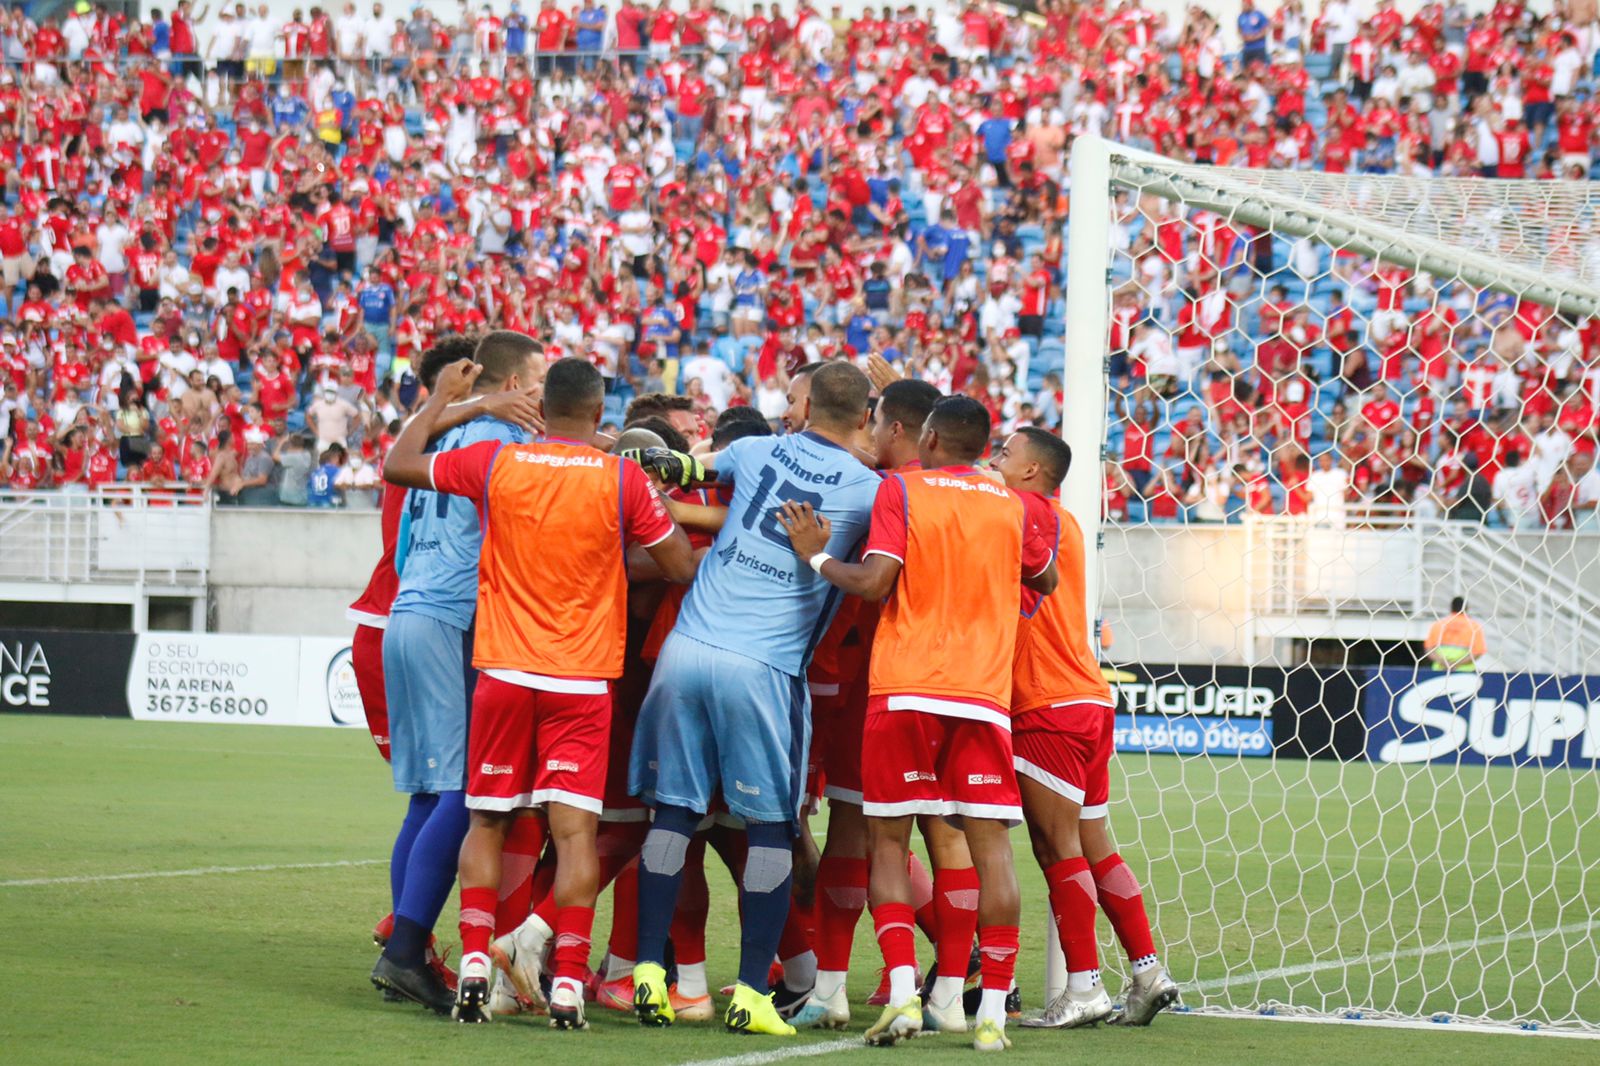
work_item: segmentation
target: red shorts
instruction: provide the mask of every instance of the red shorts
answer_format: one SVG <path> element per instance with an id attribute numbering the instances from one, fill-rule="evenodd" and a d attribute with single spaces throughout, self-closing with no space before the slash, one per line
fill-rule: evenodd
<path id="1" fill-rule="evenodd" d="M 474 809 L 507 811 L 556 802 L 599 814 L 605 792 L 612 713 L 612 695 L 607 684 L 604 692 L 572 693 L 554 692 L 511 683 L 480 671 L 474 695 L 467 753 L 467 806 Z"/>
<path id="2" fill-rule="evenodd" d="M 889 710 L 891 696 L 872 696 L 867 705 L 861 750 L 874 752 L 874 759 L 862 759 L 863 811 L 868 817 L 895 817 L 918 814 L 941 815 L 956 822 L 965 817 L 992 819 L 1015 825 L 1022 821 L 1019 789 L 1015 775 L 1010 732 L 996 722 L 909 709 Z M 999 717 L 1006 714 L 997 708 L 986 708 Z"/>
<path id="3" fill-rule="evenodd" d="M 818 730 L 821 746 L 820 759 L 824 780 L 823 795 L 832 800 L 861 805 L 863 801 L 862 774 L 862 747 L 867 707 L 867 680 L 864 672 L 853 682 L 843 686 L 826 730 Z"/>
<path id="4" fill-rule="evenodd" d="M 1109 794 L 1109 763 L 1114 746 L 1115 709 L 1092 703 L 1076 703 L 1030 711 L 1015 720 L 1013 743 L 1016 772 L 1081 805 L 1081 817 L 1087 819 L 1106 817 Z"/>
<path id="5" fill-rule="evenodd" d="M 352 640 L 351 661 L 369 732 L 381 755 L 387 762 L 390 758 L 390 747 L 387 705 L 384 681 L 382 652 L 384 629 L 362 623 L 356 627 Z"/>

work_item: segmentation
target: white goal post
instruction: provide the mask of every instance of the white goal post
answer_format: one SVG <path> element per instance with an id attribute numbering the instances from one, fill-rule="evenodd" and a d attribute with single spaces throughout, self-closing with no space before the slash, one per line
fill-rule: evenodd
<path id="1" fill-rule="evenodd" d="M 1596 183 L 1258 170 L 1184 164 L 1088 135 L 1071 146 L 1062 432 L 1075 457 L 1061 496 L 1085 532 L 1090 633 L 1117 626 L 1107 663 L 1155 662 L 1240 671 L 1271 668 L 1289 684 L 1319 686 L 1327 735 L 1260 759 L 1181 749 L 1112 768 L 1113 832 L 1142 880 L 1158 946 L 1190 1010 L 1454 1020 L 1590 1031 L 1600 1028 L 1600 842 L 1600 686 L 1600 594 L 1600 534 L 1568 510 L 1532 514 L 1494 505 L 1489 522 L 1460 522 L 1442 487 L 1462 439 L 1446 417 L 1467 396 L 1492 432 L 1494 468 L 1503 469 L 1500 438 L 1540 427 L 1547 397 L 1521 407 L 1546 367 L 1553 425 L 1591 388 L 1600 407 L 1600 361 L 1590 319 L 1600 318 L 1600 193 Z M 1118 477 L 1130 431 L 1171 441 L 1180 412 L 1210 429 L 1213 451 L 1266 455 L 1264 472 L 1243 459 L 1213 462 L 1234 492 L 1196 480 L 1187 499 L 1159 454 L 1132 499 L 1139 518 L 1106 520 L 1109 479 Z M 1473 675 L 1435 675 L 1428 666 L 1359 658 L 1417 644 L 1457 593 L 1483 621 L 1490 645 Z M 1289 357 L 1310 391 L 1302 403 L 1251 389 L 1270 343 L 1288 343 L 1290 315 L 1308 310 L 1313 333 Z M 1277 483 L 1274 463 L 1312 469 L 1324 450 L 1348 468 L 1350 511 L 1305 513 L 1306 485 Z M 1134 322 L 1179 346 L 1177 383 L 1126 375 L 1127 332 Z M 1394 714 L 1417 726 L 1367 750 L 1373 691 L 1406 673 Z M 1044 1001 L 1065 990 L 1065 969 L 1051 924 Z M 1570 469 L 1567 452 L 1537 481 L 1535 512 Z M 1219 226 L 1235 239 L 1212 263 L 1193 251 Z M 1182 232 L 1187 259 L 1156 248 L 1160 226 Z M 1119 972 L 1117 944 L 1102 935 L 1102 967 Z M 1177 517 L 1157 517 L 1160 489 L 1170 483 Z M 1194 321 L 1207 290 L 1216 297 L 1205 331 Z M 1128 588 L 1140 568 L 1170 588 Z M 1361 420 L 1387 416 L 1383 397 L 1394 396 L 1395 427 Z M 1529 464 L 1550 461 L 1534 440 Z M 1359 751 L 1336 749 L 1357 730 Z"/>

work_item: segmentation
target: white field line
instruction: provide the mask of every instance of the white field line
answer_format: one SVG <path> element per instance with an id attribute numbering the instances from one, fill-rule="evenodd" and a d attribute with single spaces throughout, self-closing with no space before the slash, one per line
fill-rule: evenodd
<path id="1" fill-rule="evenodd" d="M 1276 968 L 1192 983 L 1187 988 L 1203 994 L 1239 986 L 1310 975 L 1321 972 L 1359 968 L 1374 968 L 1393 962 L 1436 954 L 1456 954 L 1475 949 L 1500 946 L 1520 941 L 1575 934 L 1587 934 L 1600 928 L 1600 919 L 1563 925 L 1542 930 L 1531 930 L 1493 936 L 1444 942 L 1418 947 L 1365 955 L 1349 959 L 1323 961 Z"/>
<path id="2" fill-rule="evenodd" d="M 864 1042 L 859 1038 L 845 1039 L 789 1046 L 766 1051 L 760 1051 L 725 1057 L 688 1062 L 681 1066 L 760 1066 L 792 1059 L 829 1055 L 865 1048 Z"/>
<path id="3" fill-rule="evenodd" d="M 390 860 L 386 858 L 307 863 L 294 863 L 235 866 L 218 866 L 186 869 L 4 880 L 0 882 L 0 888 L 14 888 L 132 881 L 267 872 L 367 867 L 387 864 Z"/>

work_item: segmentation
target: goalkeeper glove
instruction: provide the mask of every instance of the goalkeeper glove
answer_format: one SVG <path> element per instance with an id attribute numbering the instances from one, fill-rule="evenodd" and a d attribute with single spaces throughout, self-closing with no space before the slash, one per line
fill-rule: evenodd
<path id="1" fill-rule="evenodd" d="M 687 488 L 694 484 L 708 480 L 704 465 L 694 456 L 664 448 L 647 448 L 642 450 L 631 449 L 622 453 L 623 457 L 634 461 L 663 483 Z"/>

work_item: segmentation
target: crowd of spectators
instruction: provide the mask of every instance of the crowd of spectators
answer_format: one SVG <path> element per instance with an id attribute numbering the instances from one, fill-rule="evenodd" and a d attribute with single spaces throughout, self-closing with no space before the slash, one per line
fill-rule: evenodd
<path id="1" fill-rule="evenodd" d="M 551 356 L 587 355 L 607 378 L 609 419 L 647 392 L 687 396 L 701 428 L 733 404 L 779 419 L 790 373 L 805 362 L 851 357 L 983 398 L 1000 434 L 1027 423 L 1057 428 L 1071 404 L 1100 401 L 1063 395 L 1065 229 L 1072 139 L 1093 132 L 1196 163 L 1316 171 L 1586 180 L 1595 164 L 1594 65 L 1600 34 L 1592 1 L 1424 5 L 1408 18 L 1391 1 L 1252 4 L 1226 29 L 1199 7 L 1177 21 L 1136 4 L 1042 0 L 1034 14 L 972 1 L 846 16 L 803 5 L 752 3 L 735 15 L 708 1 L 462 4 L 454 19 L 376 4 L 306 7 L 279 21 L 265 4 L 196 11 L 183 0 L 133 20 L 96 3 L 35 25 L 17 7 L 0 14 L 0 383 L 0 477 L 14 490 L 93 490 L 118 481 L 214 492 L 226 503 L 372 507 L 385 448 L 420 392 L 410 361 L 441 334 L 504 326 L 545 337 Z M 1600 328 L 1352 259 L 1328 264 L 1318 286 L 1292 274 L 1292 251 L 1243 228 L 1214 256 L 1225 227 L 1129 196 L 1116 223 L 1123 284 L 1115 293 L 1108 507 L 1126 520 L 1231 520 L 1250 510 L 1341 516 L 1347 504 L 1381 502 L 1523 526 L 1593 524 L 1600 480 L 1592 468 L 1600 387 Z"/>

